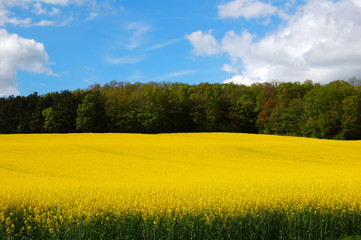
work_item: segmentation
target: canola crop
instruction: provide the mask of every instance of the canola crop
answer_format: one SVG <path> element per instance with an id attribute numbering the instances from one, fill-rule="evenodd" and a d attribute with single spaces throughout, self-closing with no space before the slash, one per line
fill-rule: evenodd
<path id="1" fill-rule="evenodd" d="M 0 135 L 0 239 L 336 239 L 353 235 L 361 235 L 361 141 L 341 141 L 231 133 L 181 133 L 152 135 L 134 134 L 60 134 Z"/>

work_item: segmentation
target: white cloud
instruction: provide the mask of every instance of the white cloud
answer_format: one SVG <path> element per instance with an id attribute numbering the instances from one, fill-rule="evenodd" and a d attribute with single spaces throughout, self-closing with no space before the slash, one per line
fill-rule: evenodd
<path id="1" fill-rule="evenodd" d="M 179 77 L 185 75 L 187 75 L 195 72 L 192 70 L 185 70 L 183 71 L 173 72 L 168 74 L 167 77 Z"/>
<path id="2" fill-rule="evenodd" d="M 224 64 L 222 67 L 222 70 L 228 73 L 232 73 L 237 74 L 239 73 L 238 69 L 228 64 Z"/>
<path id="3" fill-rule="evenodd" d="M 108 0 L 100 1 L 92 0 L 90 6 L 91 4 L 91 12 L 88 17 L 87 20 L 89 21 L 94 19 L 100 16 L 105 15 L 114 15 L 119 13 L 120 12 L 125 10 L 125 8 L 124 7 L 120 5 L 119 1 L 115 0 Z"/>
<path id="4" fill-rule="evenodd" d="M 144 76 L 141 72 L 136 72 L 127 78 L 129 79 L 127 80 L 132 81 L 137 81 L 141 79 L 145 78 L 145 74 Z"/>
<path id="5" fill-rule="evenodd" d="M 25 8 L 29 7 L 29 5 L 31 5 L 41 3 L 52 5 L 66 6 L 72 4 L 78 5 L 82 5 L 84 3 L 90 1 L 88 0 L 0 0 L 0 5 L 12 7 L 17 6 Z"/>
<path id="6" fill-rule="evenodd" d="M 96 12 L 92 12 L 87 19 L 88 20 L 92 20 L 96 18 L 96 17 L 100 15 Z"/>
<path id="7" fill-rule="evenodd" d="M 14 14 L 13 14 L 9 11 L 1 6 L 1 3 L 0 5 L 0 26 L 4 26 L 7 22 L 8 23 L 15 25 L 26 26 L 31 24 L 31 20 L 30 18 L 20 19 L 16 17 L 13 17 Z"/>
<path id="8" fill-rule="evenodd" d="M 361 6 L 354 0 L 341 0 L 336 2 L 332 0 L 311 0 L 298 7 L 297 11 L 275 32 L 269 33 L 264 37 L 258 40 L 246 30 L 239 34 L 234 31 L 227 32 L 223 38 L 221 46 L 222 52 L 226 54 L 231 58 L 233 65 L 241 65 L 239 76 L 234 76 L 233 81 L 240 81 L 263 82 L 276 80 L 281 81 L 303 81 L 307 79 L 311 79 L 317 82 L 325 83 L 339 79 L 347 79 L 352 76 L 361 77 Z M 201 46 L 198 51 L 203 51 Z"/>
<path id="9" fill-rule="evenodd" d="M 172 39 L 174 40 L 170 40 L 166 42 L 154 45 L 151 47 L 149 48 L 153 50 L 154 50 L 163 48 L 173 44 L 181 40 L 179 39 Z"/>
<path id="10" fill-rule="evenodd" d="M 104 58 L 107 63 L 111 65 L 115 65 L 130 64 L 135 64 L 141 61 L 143 59 L 139 57 L 117 57 L 119 58 L 109 56 L 105 56 L 105 58 Z"/>
<path id="11" fill-rule="evenodd" d="M 39 26 L 52 26 L 56 24 L 56 22 L 54 21 L 46 20 L 43 20 L 39 21 L 40 22 L 34 24 L 34 25 Z"/>
<path id="12" fill-rule="evenodd" d="M 264 17 L 267 16 L 271 15 L 276 14 L 277 10 L 275 7 L 270 4 L 266 3 L 256 0 L 234 0 L 232 1 L 218 6 L 218 13 L 219 17 L 224 18 L 230 17 L 232 18 L 236 18 L 243 17 L 247 19 Z"/>
<path id="13" fill-rule="evenodd" d="M 249 54 L 250 48 L 249 48 L 252 43 L 253 38 L 251 34 L 246 31 L 243 31 L 241 35 L 237 35 L 234 31 L 228 31 L 222 40 L 222 44 L 221 48 L 224 52 L 228 53 L 234 63 L 235 62 L 241 57 L 239 56 L 246 56 Z"/>
<path id="14" fill-rule="evenodd" d="M 67 18 L 62 20 L 63 21 L 58 22 L 53 26 L 55 26 L 59 27 L 67 25 L 75 20 L 74 19 L 71 15 L 70 17 Z"/>
<path id="15" fill-rule="evenodd" d="M 64 26 L 72 22 L 74 18 L 70 17 L 66 19 L 64 19 L 61 21 L 44 20 L 40 20 L 39 22 L 32 23 L 27 26 L 41 26 L 39 27 L 50 26 L 59 27 Z"/>
<path id="16" fill-rule="evenodd" d="M 0 26 L 4 26 L 7 24 L 11 24 L 17 26 L 29 27 L 34 26 L 59 26 L 65 20 L 61 21 L 45 20 L 41 20 L 35 24 L 31 18 L 20 18 L 16 17 L 14 13 L 10 11 L 0 4 Z M 41 4 L 35 4 L 34 7 L 33 12 L 37 15 L 58 15 L 60 11 L 58 8 L 56 8 L 52 7 L 49 11 L 41 6 Z"/>
<path id="17" fill-rule="evenodd" d="M 44 73 L 50 75 L 54 75 L 48 65 L 50 65 L 49 59 L 47 53 L 43 44 L 31 39 L 25 39 L 15 34 L 10 34 L 4 29 L 0 29 L 0 96 L 3 96 L 13 94 L 20 94 L 16 88 L 17 84 L 16 71 L 19 70 L 27 71 L 37 73 Z"/>
<path id="18" fill-rule="evenodd" d="M 102 14 L 108 15 L 109 14 L 116 14 L 123 8 L 117 3 L 118 7 L 115 11 L 112 4 L 110 4 L 110 0 L 107 0 L 99 2 L 90 0 L 0 0 L 0 26 L 4 26 L 8 24 L 25 27 L 42 26 L 63 26 L 70 23 L 73 19 L 71 11 L 64 11 L 60 14 L 62 10 L 68 6 L 73 5 L 80 7 L 84 7 L 91 12 L 86 20 L 90 20 Z M 23 12 L 28 12 L 30 17 L 24 18 L 17 16 L 12 10 L 17 7 L 21 7 Z M 40 17 L 44 19 L 39 19 Z"/>
<path id="19" fill-rule="evenodd" d="M 36 15 L 58 15 L 60 13 L 60 9 L 59 8 L 51 7 L 51 10 L 49 10 L 43 7 L 41 3 L 38 2 L 34 4 L 33 7 L 34 8 L 33 11 Z"/>
<path id="20" fill-rule="evenodd" d="M 151 27 L 146 24 L 138 22 L 135 22 L 128 24 L 127 27 L 126 27 L 128 31 L 132 32 L 132 35 L 131 35 L 129 40 L 130 42 L 127 48 L 131 50 L 139 47 L 145 42 L 145 34 L 151 31 Z"/>
<path id="21" fill-rule="evenodd" d="M 58 8 L 52 7 L 50 12 L 49 10 L 47 13 L 49 15 L 58 15 L 60 13 L 60 9 Z"/>
<path id="22" fill-rule="evenodd" d="M 82 4 L 86 1 L 84 0 L 38 0 L 36 1 L 42 2 L 47 4 L 60 5 L 65 6 L 71 4 L 81 5 Z M 22 0 L 25 1 L 30 1 L 28 0 Z"/>
<path id="23" fill-rule="evenodd" d="M 228 79 L 227 79 L 222 83 L 226 84 L 230 83 L 239 84 L 250 86 L 253 82 L 249 79 L 248 78 L 244 78 L 240 75 L 234 75 L 232 78 Z"/>
<path id="24" fill-rule="evenodd" d="M 266 26 L 270 24 L 271 23 L 271 19 L 269 18 L 266 19 L 266 20 L 259 22 L 262 24 Z"/>
<path id="25" fill-rule="evenodd" d="M 4 97 L 14 95 L 16 96 L 21 94 L 20 93 L 19 90 L 14 87 L 7 87 L 1 88 L 1 84 L 0 87 L 0 97 Z"/>
<path id="26" fill-rule="evenodd" d="M 361 1 L 357 0 L 352 0 L 355 5 L 359 7 L 361 7 Z"/>
<path id="27" fill-rule="evenodd" d="M 193 46 L 194 47 L 193 51 L 195 55 L 202 56 L 208 56 L 216 54 L 220 52 L 220 47 L 217 41 L 212 35 L 212 31 L 210 30 L 205 33 L 201 31 L 197 31 L 192 33 L 185 36 L 186 40 L 187 38 Z"/>
<path id="28" fill-rule="evenodd" d="M 34 6 L 33 12 L 38 15 L 45 14 L 47 13 L 47 10 L 43 8 L 41 4 L 39 3 L 35 3 Z"/>
<path id="29" fill-rule="evenodd" d="M 154 77 L 149 79 L 149 81 L 163 81 L 167 79 L 176 78 L 186 75 L 187 75 L 191 74 L 195 72 L 194 70 L 185 70 L 181 71 L 173 72 L 163 75 Z"/>

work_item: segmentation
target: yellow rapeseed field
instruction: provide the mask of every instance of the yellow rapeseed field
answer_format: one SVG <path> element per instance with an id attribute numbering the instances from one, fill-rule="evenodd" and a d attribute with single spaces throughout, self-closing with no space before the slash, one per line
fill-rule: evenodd
<path id="1" fill-rule="evenodd" d="M 164 217 L 174 222 L 187 216 L 199 216 L 206 225 L 222 220 L 222 224 L 226 224 L 228 219 L 243 219 L 248 216 L 256 219 L 266 214 L 281 212 L 290 221 L 298 216 L 296 223 L 303 224 L 305 220 L 298 214 L 308 212 L 321 217 L 317 221 L 328 221 L 325 216 L 336 216 L 335 220 L 329 220 L 330 224 L 342 224 L 342 218 L 349 217 L 355 219 L 361 215 L 361 141 L 338 141 L 275 136 L 229 133 L 182 133 L 153 135 L 133 134 L 60 134 L 0 135 L 0 236 L 31 236 L 41 229 L 46 229 L 47 234 L 58 234 L 78 225 L 83 225 L 101 217 L 104 221 L 120 222 L 121 216 L 138 215 L 146 222 L 150 218 L 153 225 L 157 225 Z M 322 231 L 327 235 L 327 226 Z M 256 231 L 257 225 L 251 230 Z M 298 234 L 294 239 L 300 239 Z"/>

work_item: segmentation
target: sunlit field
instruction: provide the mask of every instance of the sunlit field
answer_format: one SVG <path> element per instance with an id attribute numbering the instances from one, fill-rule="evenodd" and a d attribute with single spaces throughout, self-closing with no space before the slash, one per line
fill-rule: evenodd
<path id="1" fill-rule="evenodd" d="M 0 239 L 337 239 L 361 234 L 361 141 L 338 141 L 275 136 L 226 133 L 188 133 L 152 135 L 130 134 L 0 135 Z"/>

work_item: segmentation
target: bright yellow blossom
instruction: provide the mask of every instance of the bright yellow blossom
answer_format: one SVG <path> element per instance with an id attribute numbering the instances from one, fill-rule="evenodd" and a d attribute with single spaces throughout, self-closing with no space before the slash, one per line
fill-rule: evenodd
<path id="1" fill-rule="evenodd" d="M 185 133 L 152 135 L 132 134 L 96 134 L 0 135 L 0 222 L 9 234 L 14 231 L 13 214 L 6 211 L 12 207 L 23 209 L 28 232 L 32 229 L 31 223 L 48 229 L 51 234 L 59 230 L 64 222 L 78 224 L 80 218 L 89 223 L 93 217 L 109 220 L 107 213 L 111 213 L 119 219 L 122 213 L 135 214 L 141 213 L 144 221 L 150 220 L 155 225 L 160 223 L 157 217 L 164 216 L 177 221 L 188 214 L 203 216 L 207 224 L 211 224 L 215 215 L 226 219 L 231 217 L 252 215 L 256 218 L 264 216 L 263 208 L 276 212 L 287 211 L 287 219 L 296 219 L 299 212 L 308 212 L 314 214 L 330 214 L 347 215 L 347 209 L 360 213 L 361 197 L 361 141 L 339 141 L 260 135 L 228 133 Z"/>

